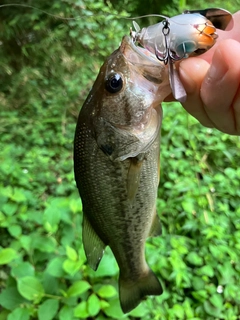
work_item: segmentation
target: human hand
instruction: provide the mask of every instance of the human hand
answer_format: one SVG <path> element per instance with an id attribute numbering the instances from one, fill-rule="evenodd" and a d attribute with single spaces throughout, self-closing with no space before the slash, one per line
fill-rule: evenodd
<path id="1" fill-rule="evenodd" d="M 183 85 L 187 93 L 187 101 L 181 105 L 192 115 L 199 120 L 200 123 L 207 127 L 214 127 L 225 133 L 236 135 L 240 135 L 240 10 L 233 15 L 234 21 L 234 27 L 229 31 L 225 31 L 217 30 L 219 37 L 214 47 L 204 54 L 198 57 L 193 57 L 182 61 L 179 65 L 179 75 Z"/>

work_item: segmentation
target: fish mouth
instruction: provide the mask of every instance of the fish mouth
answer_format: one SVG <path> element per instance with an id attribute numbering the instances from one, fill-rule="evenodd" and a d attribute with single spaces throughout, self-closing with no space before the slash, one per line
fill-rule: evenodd
<path id="1" fill-rule="evenodd" d="M 130 66 L 130 70 L 135 71 L 135 75 L 140 73 L 144 78 L 148 80 L 152 83 L 154 83 L 158 85 L 162 83 L 167 77 L 168 80 L 166 65 L 165 67 L 164 63 L 157 59 L 156 56 L 146 49 L 143 48 L 136 45 L 133 40 L 130 36 L 124 36 L 121 43 L 120 47 L 120 51 L 123 55 L 126 61 Z"/>
<path id="2" fill-rule="evenodd" d="M 159 67 L 159 66 L 163 66 L 163 64 L 159 59 L 158 61 L 157 57 L 148 50 L 144 48 L 138 46 L 134 43 L 133 39 L 129 36 L 124 36 L 121 43 L 120 50 L 128 61 L 134 64 L 138 64 L 138 63 L 142 65 L 151 65 Z"/>

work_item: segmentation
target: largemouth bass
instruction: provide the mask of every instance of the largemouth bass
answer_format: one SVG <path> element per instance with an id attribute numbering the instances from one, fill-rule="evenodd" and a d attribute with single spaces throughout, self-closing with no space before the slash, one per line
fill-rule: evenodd
<path id="1" fill-rule="evenodd" d="M 74 148 L 74 165 L 75 177 L 83 205 L 83 242 L 88 264 L 96 271 L 104 252 L 104 248 L 109 245 L 120 268 L 119 283 L 120 302 L 123 312 L 128 312 L 137 306 L 146 295 L 161 295 L 162 287 L 159 281 L 148 265 L 145 259 L 145 242 L 147 237 L 161 235 L 161 226 L 156 211 L 157 190 L 159 181 L 160 129 L 162 117 L 162 110 L 160 104 L 170 91 L 167 68 L 163 64 L 142 49 L 135 46 L 130 37 L 125 36 L 119 48 L 109 57 L 101 68 L 98 76 L 80 112 L 75 135 Z"/>

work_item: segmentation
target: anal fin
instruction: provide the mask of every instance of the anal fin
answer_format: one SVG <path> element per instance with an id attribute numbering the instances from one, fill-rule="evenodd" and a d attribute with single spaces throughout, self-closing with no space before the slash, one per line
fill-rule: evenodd
<path id="1" fill-rule="evenodd" d="M 106 246 L 96 233 L 90 223 L 86 215 L 83 215 L 82 235 L 83 243 L 84 248 L 87 259 L 87 262 L 91 268 L 95 271 L 96 271 L 104 253 L 104 250 Z"/>

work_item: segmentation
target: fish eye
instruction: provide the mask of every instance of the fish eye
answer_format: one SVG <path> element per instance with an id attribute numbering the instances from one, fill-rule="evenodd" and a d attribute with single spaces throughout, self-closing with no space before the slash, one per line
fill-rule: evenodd
<path id="1" fill-rule="evenodd" d="M 120 91 L 122 89 L 123 85 L 123 81 L 121 75 L 117 73 L 110 73 L 107 77 L 105 81 L 105 88 L 108 92 L 112 93 L 116 93 Z"/>

